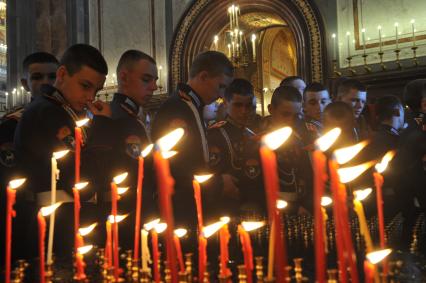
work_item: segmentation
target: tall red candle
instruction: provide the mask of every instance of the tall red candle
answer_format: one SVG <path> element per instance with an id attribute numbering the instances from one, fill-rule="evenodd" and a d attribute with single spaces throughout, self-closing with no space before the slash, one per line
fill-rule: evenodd
<path id="1" fill-rule="evenodd" d="M 184 264 L 182 250 L 180 242 L 180 238 L 176 235 L 174 237 L 175 247 L 177 254 L 178 262 L 179 264 L 179 268 L 181 273 L 185 272 L 185 266 Z"/>
<path id="2" fill-rule="evenodd" d="M 82 135 L 81 128 L 79 127 L 75 127 L 75 183 L 79 183 L 80 181 L 80 165 L 81 151 L 82 139 Z"/>
<path id="3" fill-rule="evenodd" d="M 203 226 L 202 204 L 200 185 L 198 181 L 194 179 L 193 182 L 194 195 L 196 206 L 197 212 L 198 228 L 198 232 L 201 233 Z"/>
<path id="4" fill-rule="evenodd" d="M 111 200 L 112 204 L 111 215 L 112 215 L 114 220 L 112 224 L 112 233 L 113 237 L 112 238 L 113 242 L 112 246 L 113 250 L 112 258 L 113 256 L 114 273 L 114 277 L 116 281 L 118 281 L 119 273 L 119 253 L 118 248 L 119 250 L 118 228 L 118 222 L 116 218 L 117 216 L 117 205 L 118 197 L 117 186 L 114 181 L 111 184 Z"/>
<path id="5" fill-rule="evenodd" d="M 112 237 L 111 224 L 109 220 L 107 220 L 106 223 L 106 232 L 107 236 L 106 238 L 105 257 L 105 263 L 107 268 L 111 268 L 112 266 Z"/>
<path id="6" fill-rule="evenodd" d="M 229 259 L 229 250 L 228 248 L 230 236 L 229 230 L 227 224 L 224 224 L 220 230 L 219 232 L 220 242 L 220 260 L 221 264 L 220 275 L 223 277 L 227 277 L 231 275 L 231 272 L 227 266 Z"/>
<path id="7" fill-rule="evenodd" d="M 382 187 L 384 182 L 384 178 L 383 177 L 380 173 L 376 172 L 373 173 L 374 179 L 374 181 L 376 189 L 376 193 L 377 209 L 378 213 L 379 231 L 380 247 L 381 249 L 385 249 L 386 245 L 385 233 L 384 216 L 384 212 L 383 205 L 384 207 L 383 196 Z M 388 271 L 388 267 L 386 259 L 384 260 L 383 261 L 383 271 L 384 275 L 387 275 Z"/>
<path id="8" fill-rule="evenodd" d="M 244 257 L 245 268 L 246 268 L 247 283 L 252 283 L 253 281 L 252 277 L 253 265 L 253 254 L 250 237 L 247 231 L 245 231 L 243 227 L 240 225 L 238 225 L 238 231 L 240 238 L 240 240 L 242 245 L 242 249 Z"/>
<path id="9" fill-rule="evenodd" d="M 75 262 L 76 268 L 76 274 L 74 278 L 77 280 L 81 280 L 86 279 L 86 275 L 84 270 L 85 266 L 83 255 L 79 253 L 78 249 L 77 249 L 75 254 L 76 260 L 76 264 Z M 80 247 L 84 246 L 84 243 L 83 238 L 79 233 L 76 235 L 76 239 L 78 247 Z"/>
<path id="10" fill-rule="evenodd" d="M 364 282 L 367 283 L 373 283 L 374 281 L 375 266 L 367 260 L 365 260 L 364 263 Z"/>
<path id="11" fill-rule="evenodd" d="M 159 259 L 158 240 L 158 233 L 154 230 L 156 229 L 152 229 L 151 232 L 151 241 L 153 253 L 153 268 L 154 278 L 154 282 L 159 283 L 160 283 L 160 277 L 158 265 L 159 265 Z"/>
<path id="12" fill-rule="evenodd" d="M 41 283 L 45 283 L 45 268 L 44 264 L 45 260 L 44 246 L 46 229 L 46 223 L 41 211 L 40 210 L 37 216 L 38 222 L 38 239 L 39 259 L 39 282 Z"/>
<path id="13" fill-rule="evenodd" d="M 198 271 L 199 273 L 198 278 L 198 282 L 204 282 L 204 275 L 207 263 L 207 240 L 204 236 L 200 234 L 198 237 Z"/>
<path id="14" fill-rule="evenodd" d="M 137 188 L 136 207 L 135 224 L 134 243 L 133 260 L 136 261 L 139 259 L 139 246 L 141 229 L 140 228 L 141 219 L 142 201 L 142 187 L 144 175 L 144 159 L 141 155 L 138 159 L 138 167 Z"/>
<path id="15" fill-rule="evenodd" d="M 5 257 L 6 262 L 5 263 L 5 282 L 8 283 L 10 282 L 11 268 L 11 253 L 12 231 L 12 217 L 15 217 L 15 212 L 13 209 L 16 199 L 16 191 L 9 186 L 8 186 L 6 190 L 7 190 L 7 196 L 6 219 L 6 239 L 5 245 L 6 243 L 5 252 L 6 252 Z"/>

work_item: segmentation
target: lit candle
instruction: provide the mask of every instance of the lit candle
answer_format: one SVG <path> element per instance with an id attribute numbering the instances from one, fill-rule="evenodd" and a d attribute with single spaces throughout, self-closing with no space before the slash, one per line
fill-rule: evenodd
<path id="1" fill-rule="evenodd" d="M 178 277 L 176 253 L 174 247 L 173 232 L 174 234 L 174 222 L 173 213 L 172 196 L 174 189 L 174 180 L 172 176 L 171 177 L 169 162 L 167 158 L 163 157 L 163 154 L 167 154 L 172 147 L 178 142 L 185 132 L 182 128 L 178 128 L 165 136 L 159 139 L 156 143 L 154 155 L 154 165 L 156 176 L 160 210 L 161 216 L 165 221 L 168 228 L 165 235 L 166 243 L 166 251 L 167 263 L 171 273 L 171 281 L 174 283 L 178 281 Z"/>
<path id="2" fill-rule="evenodd" d="M 49 215 L 55 211 L 61 204 L 62 203 L 57 203 L 50 206 L 41 208 L 37 216 L 38 222 L 38 237 L 39 261 L 39 282 L 41 283 L 45 283 L 45 269 L 44 265 L 45 253 L 44 248 L 45 250 L 44 244 L 45 240 L 46 226 L 45 217 Z"/>
<path id="3" fill-rule="evenodd" d="M 380 262 L 384 260 L 392 251 L 391 249 L 384 249 L 382 250 L 374 251 L 366 254 L 366 259 L 364 263 L 365 282 L 374 282 L 375 272 L 375 265 Z M 376 282 L 378 281 L 376 276 Z"/>
<path id="4" fill-rule="evenodd" d="M 180 273 L 184 273 L 185 271 L 185 267 L 183 259 L 183 255 L 181 246 L 180 242 L 180 238 L 184 237 L 187 233 L 187 230 L 182 228 L 178 229 L 177 228 L 174 232 L 175 236 L 174 237 L 175 246 L 177 253 L 178 262 L 179 262 Z"/>
<path id="5" fill-rule="evenodd" d="M 279 187 L 279 181 L 278 176 L 276 156 L 273 151 L 282 145 L 292 133 L 291 127 L 284 127 L 262 137 L 262 145 L 260 148 L 260 155 L 264 174 L 263 176 L 267 199 L 268 207 L 268 216 L 271 227 L 270 254 L 270 258 L 272 258 L 271 252 L 275 254 L 273 256 L 274 260 L 268 262 L 268 280 L 272 280 L 273 276 L 272 271 L 272 266 L 275 266 L 275 269 L 277 282 L 284 282 L 288 272 L 286 269 L 286 252 L 284 249 L 284 242 L 282 230 L 282 224 L 280 220 L 280 216 L 276 206 L 278 197 Z"/>
<path id="6" fill-rule="evenodd" d="M 363 51 L 364 56 L 366 53 L 366 47 L 365 34 L 366 30 L 364 27 L 362 30 L 362 37 Z"/>
<path id="7" fill-rule="evenodd" d="M 350 48 L 351 47 L 350 40 L 350 34 L 349 30 L 346 34 L 347 40 L 347 50 L 348 58 L 351 57 Z"/>
<path id="8" fill-rule="evenodd" d="M 238 232 L 239 234 L 242 247 L 242 251 L 244 256 L 244 262 L 246 270 L 247 282 L 248 283 L 254 282 L 253 281 L 252 277 L 253 265 L 253 253 L 250 236 L 248 232 L 253 231 L 263 226 L 264 226 L 264 222 L 242 222 L 238 227 Z"/>
<path id="9" fill-rule="evenodd" d="M 381 32 L 382 28 L 379 24 L 378 28 L 379 36 L 379 52 L 382 52 L 382 36 Z"/>
<path id="10" fill-rule="evenodd" d="M 235 16 L 236 26 L 238 30 L 239 28 L 239 21 L 238 17 L 239 13 L 239 8 L 237 5 L 235 8 Z"/>
<path id="11" fill-rule="evenodd" d="M 16 213 L 13 209 L 16 199 L 16 189 L 20 187 L 27 179 L 17 179 L 9 182 L 6 190 L 7 192 L 6 220 L 6 229 L 5 246 L 6 244 L 5 251 L 5 282 L 8 283 L 10 282 L 11 268 L 11 254 L 12 232 L 12 217 L 15 217 Z"/>
<path id="12" fill-rule="evenodd" d="M 417 46 L 416 45 L 416 41 L 415 30 L 415 19 L 412 19 L 411 22 L 412 31 L 412 35 L 413 47 Z"/>
<path id="13" fill-rule="evenodd" d="M 251 35 L 252 48 L 253 62 L 257 61 L 256 60 L 256 35 L 254 34 Z"/>
<path id="14" fill-rule="evenodd" d="M 93 247 L 93 245 L 86 245 L 88 246 L 83 246 L 79 247 L 76 253 L 77 263 L 76 267 L 77 273 L 74 279 L 78 281 L 85 280 L 87 277 L 85 273 L 84 269 L 86 265 L 84 261 L 84 254 L 88 253 Z"/>
<path id="15" fill-rule="evenodd" d="M 56 202 L 56 183 L 59 177 L 59 171 L 57 167 L 57 160 L 65 156 L 69 151 L 70 150 L 66 150 L 62 151 L 54 152 L 51 159 L 51 205 L 54 205 Z M 52 259 L 53 241 L 54 233 L 55 215 L 55 211 L 53 211 L 50 215 L 49 231 L 48 240 L 47 263 L 48 264 L 52 264 Z"/>
<path id="16" fill-rule="evenodd" d="M 331 204 L 332 203 L 332 199 L 329 197 L 325 196 L 321 198 L 321 206 L 323 225 L 323 233 L 324 245 L 325 253 L 328 253 L 328 247 L 327 232 L 326 225 L 328 218 L 327 212 L 325 208 L 327 206 Z"/>
<path id="17" fill-rule="evenodd" d="M 142 228 L 141 235 L 141 253 L 142 269 L 144 272 L 148 272 L 149 270 L 148 264 L 151 262 L 151 258 L 148 245 L 148 237 L 149 233 L 147 230 L 143 229 Z"/>
<path id="18" fill-rule="evenodd" d="M 228 247 L 229 243 L 230 235 L 228 227 L 229 217 L 222 217 L 221 220 L 225 223 L 222 227 L 219 232 L 220 244 L 220 260 L 221 266 L 220 271 L 220 275 L 222 278 L 226 278 L 230 276 L 231 275 L 231 271 L 229 270 L 227 266 L 229 259 L 229 252 Z"/>
<path id="19" fill-rule="evenodd" d="M 232 57 L 231 50 L 231 44 L 229 44 L 227 45 L 228 49 L 228 57 L 231 58 Z"/>
<path id="20" fill-rule="evenodd" d="M 141 221 L 142 201 L 142 190 L 144 174 L 144 159 L 151 151 L 154 145 L 150 144 L 143 150 L 138 158 L 138 165 L 137 188 L 136 206 L 135 221 L 135 228 L 134 241 L 133 260 L 136 262 L 139 258 L 139 252 L 140 226 Z"/>
<path id="21" fill-rule="evenodd" d="M 333 46 L 333 60 L 337 60 L 337 50 L 338 46 L 337 48 L 336 34 L 334 33 L 332 34 Z"/>
<path id="22" fill-rule="evenodd" d="M 86 118 L 76 122 L 75 133 L 75 184 L 80 183 L 80 164 L 81 152 L 81 148 L 83 141 L 82 135 L 82 131 L 81 127 L 85 126 L 89 120 L 90 119 Z"/>
<path id="23" fill-rule="evenodd" d="M 162 86 L 162 71 L 163 67 L 160 65 L 159 64 L 158 71 L 158 85 L 161 86 Z"/>
<path id="24" fill-rule="evenodd" d="M 233 22 L 232 17 L 232 7 L 229 7 L 228 10 L 229 15 L 230 27 L 231 31 L 233 27 L 232 24 L 232 20 Z"/>
<path id="25" fill-rule="evenodd" d="M 111 215 L 108 220 L 106 222 L 106 233 L 107 237 L 106 237 L 105 256 L 105 266 L 107 269 L 112 267 L 112 237 L 111 222 L 109 221 L 110 217 L 112 220 L 113 218 Z"/>
<path id="26" fill-rule="evenodd" d="M 370 233 L 368 227 L 365 215 L 363 206 L 361 202 L 363 200 L 372 192 L 372 191 L 371 187 L 367 189 L 354 191 L 354 195 L 355 197 L 353 202 L 354 204 L 354 209 L 358 217 L 360 225 L 360 232 L 361 234 L 364 238 L 366 246 L 366 249 L 367 253 L 372 252 L 373 250 L 373 245 Z"/>
<path id="27" fill-rule="evenodd" d="M 201 193 L 200 184 L 206 181 L 212 177 L 214 175 L 210 174 L 208 175 L 195 175 L 193 180 L 193 184 L 194 196 L 196 205 L 197 213 L 198 229 L 198 233 L 202 233 L 203 222 L 202 201 Z"/>
<path id="28" fill-rule="evenodd" d="M 218 44 L 219 38 L 216 34 L 214 37 L 214 45 L 215 51 L 218 51 Z"/>
<path id="29" fill-rule="evenodd" d="M 163 223 L 157 223 L 155 225 L 151 231 L 151 241 L 153 252 L 153 259 L 154 279 L 155 283 L 159 283 L 161 279 L 160 277 L 159 266 L 160 262 L 159 255 L 158 238 L 158 234 L 162 232 L 166 229 L 167 225 L 160 225 Z"/>
<path id="30" fill-rule="evenodd" d="M 367 260 L 365 260 L 364 263 L 364 282 L 367 283 L 373 283 L 374 281 L 375 266 Z"/>
<path id="31" fill-rule="evenodd" d="M 319 282 L 325 282 L 326 278 L 326 261 L 325 246 L 326 242 L 324 236 L 325 226 L 324 228 L 323 210 L 321 204 L 321 200 L 324 193 L 325 183 L 327 179 L 326 170 L 326 158 L 322 151 L 326 151 L 334 142 L 339 136 L 341 131 L 338 127 L 324 135 L 316 141 L 316 145 L 317 149 L 312 154 L 314 178 L 314 217 L 315 225 L 314 223 L 315 250 L 316 272 L 316 280 Z"/>
<path id="32" fill-rule="evenodd" d="M 8 106 L 9 102 L 8 104 L 8 97 L 9 93 L 7 92 L 5 92 L 6 107 L 6 109 L 7 111 L 9 107 Z"/>
<path id="33" fill-rule="evenodd" d="M 80 190 L 86 187 L 89 184 L 86 182 L 84 183 L 77 183 L 72 190 L 73 190 L 74 202 L 74 238 L 75 252 L 76 254 L 79 247 L 80 247 L 78 239 L 79 234 L 80 210 L 81 208 L 79 190 Z"/>
<path id="34" fill-rule="evenodd" d="M 159 225 L 160 219 L 156 219 L 154 220 L 149 222 L 145 224 L 144 223 L 144 228 L 142 232 L 142 263 L 143 271 L 147 272 L 150 271 L 147 263 L 151 263 L 151 257 L 148 246 L 148 234 L 150 230 L 151 231 L 151 237 L 151 242 L 153 253 L 153 260 L 154 276 L 154 280 L 156 277 L 155 273 L 158 273 L 158 234 L 157 236 L 157 240 L 153 239 L 153 233 L 157 231 L 152 231 L 158 223 Z M 155 245 L 155 240 L 157 243 L 157 245 Z M 157 267 L 157 272 L 156 270 Z"/>

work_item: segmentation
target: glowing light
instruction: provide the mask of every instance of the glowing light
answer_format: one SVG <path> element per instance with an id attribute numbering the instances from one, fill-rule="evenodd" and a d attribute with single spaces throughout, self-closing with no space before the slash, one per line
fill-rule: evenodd
<path id="1" fill-rule="evenodd" d="M 93 247 L 93 245 L 87 245 L 85 246 L 79 247 L 78 249 L 78 253 L 82 255 L 83 255 L 89 252 Z"/>
<path id="2" fill-rule="evenodd" d="M 372 192 L 372 188 L 365 188 L 367 189 L 357 190 L 353 192 L 356 200 L 361 201 L 368 197 L 371 193 Z"/>
<path id="3" fill-rule="evenodd" d="M 75 184 L 75 188 L 78 190 L 81 190 L 85 188 L 89 183 L 87 182 L 82 182 Z"/>
<path id="4" fill-rule="evenodd" d="M 339 128 L 333 128 L 333 129 L 329 131 L 325 134 L 319 138 L 315 141 L 315 145 L 319 148 L 319 150 L 323 151 L 323 152 L 328 150 L 341 134 L 341 129 Z"/>
<path id="5" fill-rule="evenodd" d="M 265 223 L 264 221 L 260 221 L 254 222 L 243 221 L 241 224 L 244 230 L 248 232 L 253 231 L 262 227 L 266 224 Z"/>
<path id="6" fill-rule="evenodd" d="M 338 149 L 334 151 L 334 155 L 338 164 L 344 164 L 348 162 L 356 156 L 368 143 L 367 141 L 363 141 L 361 142 L 356 144 L 352 146 L 347 147 Z"/>
<path id="7" fill-rule="evenodd" d="M 40 211 L 42 215 L 43 216 L 45 217 L 49 215 L 55 211 L 62 203 L 63 202 L 59 202 L 57 203 L 56 203 L 52 205 L 44 207 L 41 208 Z"/>
<path id="8" fill-rule="evenodd" d="M 145 224 L 144 225 L 144 229 L 148 231 L 152 230 L 159 222 L 160 224 L 160 219 L 156 219 L 154 220 L 149 222 Z"/>
<path id="9" fill-rule="evenodd" d="M 388 163 L 392 160 L 395 155 L 395 151 L 388 151 L 383 157 L 380 163 L 378 163 L 375 165 L 375 169 L 376 169 L 378 173 L 383 173 L 386 169 L 388 165 Z"/>
<path id="10" fill-rule="evenodd" d="M 81 127 L 85 125 L 89 122 L 90 119 L 88 118 L 84 118 L 84 119 L 77 121 L 76 124 L 77 127 Z"/>
<path id="11" fill-rule="evenodd" d="M 25 178 L 21 178 L 19 179 L 15 179 L 10 181 L 9 184 L 10 189 L 16 189 L 20 187 L 21 185 L 25 183 L 26 179 Z"/>
<path id="12" fill-rule="evenodd" d="M 117 215 L 114 220 L 114 216 L 113 215 L 109 215 L 108 220 L 111 223 L 115 223 L 115 221 L 118 223 L 124 220 L 128 215 L 129 214 L 124 215 Z"/>
<path id="13" fill-rule="evenodd" d="M 288 206 L 288 202 L 287 202 L 284 200 L 277 200 L 276 206 L 278 210 L 279 208 L 280 210 L 286 208 Z"/>
<path id="14" fill-rule="evenodd" d="M 321 199 L 321 206 L 324 206 L 325 207 L 331 204 L 332 203 L 332 199 L 330 197 L 324 196 Z"/>
<path id="15" fill-rule="evenodd" d="M 118 195 L 122 195 L 123 194 L 129 190 L 129 187 L 118 187 L 117 189 L 117 193 Z"/>
<path id="16" fill-rule="evenodd" d="M 145 148 L 141 153 L 141 156 L 144 158 L 149 155 L 152 150 L 154 145 L 152 144 L 150 144 L 146 147 Z"/>
<path id="17" fill-rule="evenodd" d="M 373 162 L 367 162 L 360 165 L 354 166 L 353 167 L 341 168 L 337 170 L 340 180 L 341 183 L 347 183 L 352 181 L 362 174 L 363 173 L 369 168 L 373 165 Z"/>
<path id="18" fill-rule="evenodd" d="M 332 38 L 336 38 L 336 34 L 334 32 L 332 35 Z"/>
<path id="19" fill-rule="evenodd" d="M 178 142 L 182 137 L 184 134 L 184 129 L 182 128 L 178 128 L 164 136 L 159 139 L 156 143 L 160 149 L 161 152 L 167 152 L 171 150 Z"/>
<path id="20" fill-rule="evenodd" d="M 202 183 L 210 179 L 213 175 L 214 174 L 209 174 L 205 175 L 194 175 L 194 179 L 199 183 Z"/>
<path id="21" fill-rule="evenodd" d="M 79 228 L 79 230 L 78 230 L 80 235 L 84 237 L 85 236 L 92 232 L 97 225 L 97 223 L 94 223 L 86 227 Z"/>
<path id="22" fill-rule="evenodd" d="M 177 153 L 177 151 L 167 151 L 165 152 L 161 152 L 161 154 L 164 159 L 168 159 L 176 155 Z"/>
<path id="23" fill-rule="evenodd" d="M 289 127 L 284 127 L 280 129 L 279 129 L 267 134 L 262 137 L 262 143 L 272 150 L 274 150 L 281 146 L 284 142 L 288 139 L 292 132 L 292 129 Z"/>
<path id="24" fill-rule="evenodd" d="M 129 173 L 125 172 L 123 173 L 118 175 L 113 178 L 113 182 L 118 185 L 119 184 L 121 183 L 127 178 L 128 174 Z"/>
<path id="25" fill-rule="evenodd" d="M 65 156 L 69 151 L 70 150 L 61 150 L 63 151 L 58 151 L 53 153 L 53 158 L 57 159 L 56 160 L 61 158 Z"/>
<path id="26" fill-rule="evenodd" d="M 383 250 L 382 250 L 371 252 L 366 255 L 367 259 L 373 264 L 376 264 L 380 262 L 392 252 L 392 250 L 390 249 L 385 249 Z"/>
<path id="27" fill-rule="evenodd" d="M 225 223 L 221 221 L 214 223 L 210 225 L 203 227 L 203 234 L 205 238 L 208 238 L 219 230 Z"/>
<path id="28" fill-rule="evenodd" d="M 187 234 L 187 230 L 183 228 L 177 228 L 179 229 L 175 229 L 174 234 L 179 238 L 180 238 L 186 235 Z"/>
<path id="29" fill-rule="evenodd" d="M 160 234 L 160 233 L 164 232 L 167 228 L 167 224 L 165 223 L 157 223 L 154 228 L 156 232 Z"/>
<path id="30" fill-rule="evenodd" d="M 224 216 L 220 218 L 220 221 L 224 223 L 224 224 L 228 224 L 230 221 L 230 217 L 226 216 Z"/>

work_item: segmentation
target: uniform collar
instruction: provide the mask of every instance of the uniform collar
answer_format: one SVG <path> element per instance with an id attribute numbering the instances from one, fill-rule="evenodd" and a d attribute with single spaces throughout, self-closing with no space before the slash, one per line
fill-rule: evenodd
<path id="1" fill-rule="evenodd" d="M 41 90 L 44 96 L 52 100 L 53 100 L 62 105 L 66 105 L 70 107 L 69 103 L 67 101 L 63 95 L 60 90 L 59 90 L 53 86 L 45 84 L 41 86 Z"/>
<path id="2" fill-rule="evenodd" d="M 228 122 L 232 125 L 240 129 L 244 129 L 246 127 L 238 123 L 228 115 L 227 115 L 225 119 Z"/>
<path id="3" fill-rule="evenodd" d="M 178 84 L 178 91 L 184 92 L 192 101 L 197 107 L 197 108 L 201 108 L 205 105 L 204 104 L 201 98 L 188 84 L 187 84 L 182 83 Z"/>
<path id="4" fill-rule="evenodd" d="M 120 93 L 115 93 L 114 96 L 113 101 L 116 101 L 120 104 L 124 106 L 135 115 L 137 115 L 139 112 L 139 105 L 132 100 L 132 99 L 125 95 Z"/>
<path id="5" fill-rule="evenodd" d="M 381 129 L 391 134 L 391 135 L 398 136 L 400 135 L 399 131 L 397 130 L 393 127 L 389 125 L 383 124 L 380 125 L 380 129 Z"/>

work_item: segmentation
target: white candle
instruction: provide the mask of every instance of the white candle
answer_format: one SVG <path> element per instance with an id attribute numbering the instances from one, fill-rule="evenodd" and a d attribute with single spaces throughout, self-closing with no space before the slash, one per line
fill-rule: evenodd
<path id="1" fill-rule="evenodd" d="M 164 68 L 160 65 L 158 68 L 158 85 L 161 86 L 162 86 L 162 69 Z"/>
<path id="2" fill-rule="evenodd" d="M 333 44 L 333 60 L 337 60 L 337 47 L 336 34 L 334 33 L 332 34 Z"/>
<path id="3" fill-rule="evenodd" d="M 229 44 L 227 45 L 228 49 L 228 57 L 231 58 L 231 45 Z"/>
<path id="4" fill-rule="evenodd" d="M 363 51 L 364 56 L 366 53 L 366 49 L 365 34 L 366 30 L 364 27 L 362 30 L 362 37 Z"/>
<path id="5" fill-rule="evenodd" d="M 214 37 L 214 45 L 215 51 L 218 51 L 218 42 L 219 38 L 216 34 Z"/>
<path id="6" fill-rule="evenodd" d="M 256 59 L 256 43 L 255 45 L 256 39 L 256 35 L 254 34 L 252 34 L 251 38 L 252 44 L 253 60 L 255 63 Z"/>
<path id="7" fill-rule="evenodd" d="M 8 110 L 8 92 L 5 92 L 5 98 L 6 110 Z"/>
<path id="8" fill-rule="evenodd" d="M 382 52 L 382 37 L 381 30 L 382 28 L 379 24 L 378 28 L 379 34 L 379 52 Z"/>
<path id="9" fill-rule="evenodd" d="M 394 25 L 395 27 L 395 31 L 396 45 L 396 49 L 398 49 L 399 42 L 398 41 L 398 27 L 399 25 L 397 21 Z"/>
<path id="10" fill-rule="evenodd" d="M 230 28 L 232 31 L 233 26 L 232 28 L 232 9 L 230 6 L 228 9 L 230 24 Z"/>
<path id="11" fill-rule="evenodd" d="M 56 181 L 59 175 L 59 171 L 57 167 L 57 161 L 54 156 L 51 159 L 51 205 L 54 205 L 56 202 Z M 47 264 L 52 264 L 52 259 L 53 239 L 54 233 L 55 215 L 55 211 L 53 211 L 50 216 L 49 225 L 48 245 L 47 256 Z"/>
<path id="12" fill-rule="evenodd" d="M 346 33 L 347 39 L 347 52 L 348 58 L 351 57 L 350 50 L 350 32 L 348 32 Z"/>
<path id="13" fill-rule="evenodd" d="M 232 55 L 234 58 L 235 54 L 235 43 L 233 40 L 232 45 Z"/>
<path id="14" fill-rule="evenodd" d="M 149 232 L 144 229 L 141 229 L 141 254 L 142 260 L 141 258 L 142 264 L 142 270 L 145 271 L 149 270 L 148 265 L 151 261 L 149 248 L 148 245 L 148 238 Z"/>
<path id="15" fill-rule="evenodd" d="M 239 28 L 239 22 L 238 18 L 239 12 L 239 8 L 237 5 L 235 8 L 235 16 L 236 26 L 238 30 Z"/>
<path id="16" fill-rule="evenodd" d="M 416 19 L 412 19 L 411 21 L 412 31 L 412 35 L 413 47 L 417 46 L 416 45 L 415 29 L 415 24 L 414 26 L 415 20 Z"/>

